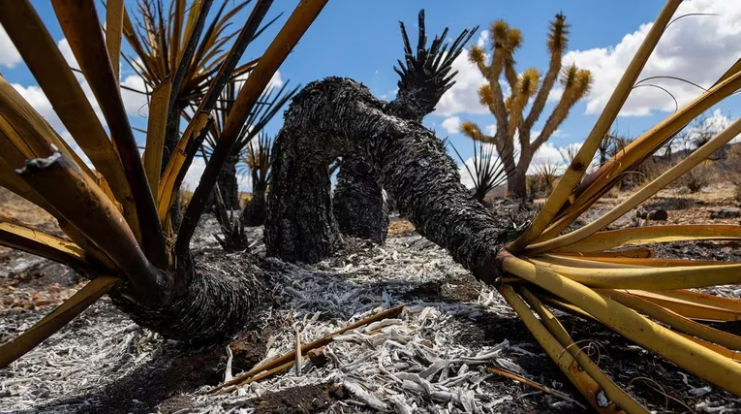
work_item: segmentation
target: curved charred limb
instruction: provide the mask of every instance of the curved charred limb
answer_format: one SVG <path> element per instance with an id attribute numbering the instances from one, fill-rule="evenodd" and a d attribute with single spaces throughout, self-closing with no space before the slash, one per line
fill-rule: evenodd
<path id="1" fill-rule="evenodd" d="M 389 220 L 384 204 L 382 189 L 379 183 L 379 175 L 369 163 L 358 159 L 348 159 L 342 166 L 338 174 L 333 200 L 333 214 L 343 235 L 357 237 L 370 240 L 378 244 L 383 244 L 386 238 Z"/>
<path id="2" fill-rule="evenodd" d="M 271 277 L 250 260 L 249 255 L 228 255 L 225 261 L 223 255 L 202 255 L 195 263 L 194 269 L 189 263 L 178 263 L 183 271 L 188 273 L 187 287 L 165 306 L 157 307 L 146 307 L 134 302 L 124 295 L 122 289 L 110 294 L 115 305 L 125 312 L 138 324 L 154 331 L 169 339 L 174 339 L 195 346 L 227 340 L 242 329 L 248 322 L 253 321 L 258 310 L 271 304 L 269 297 L 272 285 Z"/>
<path id="3" fill-rule="evenodd" d="M 379 172 L 382 185 L 394 200 L 400 213 L 408 218 L 422 235 L 449 250 L 455 260 L 474 272 L 479 277 L 492 281 L 495 275 L 486 273 L 486 269 L 494 269 L 494 252 L 508 238 L 505 221 L 491 215 L 475 200 L 461 183 L 456 163 L 447 153 L 441 140 L 417 122 L 404 120 L 387 113 L 382 102 L 373 97 L 367 88 L 349 79 L 333 77 L 310 84 L 295 97 L 285 116 L 285 123 L 275 142 L 272 164 L 274 169 L 268 203 L 265 237 L 268 253 L 290 261 L 317 261 L 327 253 L 330 242 L 318 247 L 305 241 L 318 239 L 335 240 L 333 217 L 315 215 L 315 203 L 329 198 L 327 167 L 331 161 L 344 154 L 356 154 L 368 160 Z M 313 185 L 311 192 L 304 190 L 307 184 Z"/>
<path id="4" fill-rule="evenodd" d="M 432 112 L 444 93 L 454 85 L 453 77 L 458 73 L 452 70 L 453 63 L 477 29 L 464 30 L 451 45 L 443 43 L 447 37 L 448 27 L 440 35 L 436 36 L 428 48 L 425 28 L 424 9 L 418 15 L 418 36 L 416 48 L 412 48 L 404 23 L 399 21 L 404 47 L 404 62 L 398 61 L 399 67 L 393 67 L 399 76 L 397 97 L 386 106 L 386 112 L 405 119 L 420 121 L 428 114 Z M 388 222 L 387 212 L 384 208 L 382 193 L 378 175 L 363 159 L 351 159 L 350 166 L 358 166 L 365 163 L 363 169 L 369 171 L 368 174 L 357 174 L 351 171 L 342 175 L 342 170 L 350 167 L 342 166 L 338 178 L 338 186 L 334 199 L 334 213 L 337 218 L 340 231 L 345 235 L 367 238 L 377 243 L 384 243 Z M 342 183 L 344 188 L 340 187 L 340 174 L 347 178 Z"/>

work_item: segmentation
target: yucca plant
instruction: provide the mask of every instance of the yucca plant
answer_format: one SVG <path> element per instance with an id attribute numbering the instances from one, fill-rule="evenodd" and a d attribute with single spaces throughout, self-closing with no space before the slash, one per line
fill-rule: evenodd
<path id="1" fill-rule="evenodd" d="M 242 213 L 242 219 L 245 225 L 250 226 L 259 226 L 264 224 L 266 212 L 266 194 L 270 177 L 270 167 L 271 147 L 274 140 L 266 134 L 261 134 L 256 142 L 246 146 L 242 153 L 242 160 L 247 164 L 251 178 L 252 188 L 252 196 L 249 202 L 245 206 Z"/>
<path id="2" fill-rule="evenodd" d="M 660 355 L 686 370 L 737 395 L 741 395 L 741 367 L 738 363 L 741 349 L 741 338 L 702 323 L 697 320 L 729 321 L 739 319 L 741 301 L 713 296 L 696 290 L 716 285 L 741 283 L 741 263 L 700 262 L 640 257 L 641 245 L 666 242 L 741 238 L 741 226 L 711 225 L 654 226 L 605 231 L 605 227 L 693 168 L 741 132 L 741 120 L 737 120 L 681 161 L 596 220 L 570 233 L 560 234 L 603 195 L 619 182 L 622 173 L 635 167 L 661 147 L 694 118 L 738 90 L 741 85 L 741 59 L 707 91 L 632 142 L 582 182 L 585 168 L 610 128 L 643 67 L 681 1 L 670 0 L 657 18 L 583 145 L 530 227 L 496 256 L 502 272 L 497 287 L 549 354 L 598 411 L 605 412 L 621 409 L 629 413 L 649 412 L 610 380 L 579 348 L 546 305 L 555 306 L 600 322 L 641 346 Z"/>
<path id="3" fill-rule="evenodd" d="M 515 197 L 526 198 L 526 175 L 535 153 L 552 136 L 567 117 L 572 107 L 588 93 L 592 81 L 591 72 L 573 66 L 562 68 L 562 57 L 568 45 L 569 26 L 564 15 L 559 13 L 550 24 L 548 47 L 550 55 L 549 68 L 542 80 L 539 71 L 531 67 L 518 76 L 515 66 L 514 53 L 521 47 L 523 39 L 521 30 L 510 27 L 503 19 L 492 22 L 490 29 L 491 56 L 488 62 L 486 53 L 483 47 L 475 45 L 470 48 L 469 60 L 475 64 L 487 82 L 478 91 L 480 103 L 487 108 L 496 119 L 496 129 L 493 135 L 487 135 L 475 123 L 468 121 L 461 123 L 461 131 L 471 139 L 494 144 L 498 152 L 507 165 L 516 165 L 507 173 L 508 193 Z M 542 113 L 549 95 L 560 76 L 563 91 L 559 101 L 536 137 L 532 137 L 532 132 Z M 499 81 L 503 75 L 512 91 L 507 98 Z M 515 162 L 515 138 L 520 142 L 519 159 Z M 524 113 L 532 98 L 529 113 Z"/>
<path id="4" fill-rule="evenodd" d="M 554 162 L 544 161 L 535 166 L 535 170 L 533 175 L 530 189 L 531 197 L 541 194 L 548 196 L 553 190 L 559 176 L 559 165 Z"/>
<path id="5" fill-rule="evenodd" d="M 483 202 L 487 194 L 492 190 L 506 182 L 507 167 L 492 145 L 479 142 L 474 142 L 473 147 L 473 171 L 451 142 L 451 146 L 463 165 L 473 182 L 473 195 L 479 202 Z M 513 166 L 508 167 L 513 169 Z"/>
<path id="6" fill-rule="evenodd" d="M 117 71 L 122 25 L 125 13 L 122 1 L 109 1 L 106 10 L 107 33 L 103 34 L 94 0 L 52 0 L 52 5 L 77 61 L 102 110 L 110 135 L 102 125 L 74 75 L 30 1 L 0 2 L 0 21 L 68 131 L 96 168 L 90 169 L 6 80 L 0 77 L 0 184 L 51 213 L 70 240 L 34 230 L 24 224 L 3 219 L 0 243 L 69 265 L 91 279 L 90 283 L 61 306 L 23 334 L 0 347 L 0 367 L 4 367 L 41 342 L 105 293 L 138 323 L 171 338 L 190 343 L 208 343 L 227 337 L 243 326 L 264 287 L 239 268 L 218 275 L 193 260 L 188 252 L 191 238 L 222 168 L 259 98 L 276 71 L 323 8 L 327 0 L 302 0 L 252 69 L 234 103 L 177 232 L 172 232 L 168 215 L 180 185 L 213 120 L 212 112 L 225 85 L 244 67 L 238 64 L 245 50 L 259 32 L 272 1 L 258 0 L 218 66 L 208 69 L 209 78 L 193 117 L 176 141 L 176 149 L 167 163 L 161 163 L 168 119 L 180 117 L 181 110 L 171 103 L 177 100 L 182 88 L 177 86 L 185 77 L 167 75 L 153 85 L 143 163 L 121 99 Z M 198 46 L 213 1 L 203 0 L 187 5 L 181 0 L 173 7 L 187 10 L 187 29 L 175 54 L 166 54 L 173 74 L 184 74 L 190 67 Z"/>
<path id="7" fill-rule="evenodd" d="M 219 176 L 218 182 L 221 195 L 220 201 L 221 205 L 215 204 L 216 210 L 223 207 L 230 211 L 240 209 L 237 179 L 237 164 L 245 159 L 243 155 L 247 147 L 252 145 L 252 141 L 274 117 L 285 104 L 289 100 L 294 96 L 299 87 L 287 90 L 290 81 L 286 81 L 280 88 L 270 87 L 264 91 L 257 104 L 249 115 L 229 156 Z M 214 121 L 210 126 L 204 141 L 204 157 L 208 157 L 219 142 L 222 131 L 240 89 L 245 80 L 237 79 L 229 82 L 222 93 L 222 97 L 213 112 Z M 189 122 L 192 118 L 192 114 L 197 108 L 192 104 L 189 110 L 184 111 L 184 116 Z"/>
<path id="8" fill-rule="evenodd" d="M 247 6 L 252 0 L 235 3 L 229 0 L 224 0 L 209 22 L 199 30 L 203 32 L 193 44 L 188 44 L 196 22 L 193 18 L 207 2 L 200 0 L 189 4 L 184 0 L 171 0 L 168 8 L 162 0 L 145 0 L 139 2 L 134 20 L 125 6 L 122 23 L 123 35 L 133 50 L 133 55 L 123 54 L 124 59 L 142 79 L 150 91 L 164 83 L 176 91 L 171 94 L 164 158 L 165 166 L 175 145 L 181 111 L 198 102 L 203 98 L 219 68 L 229 52 L 229 45 L 239 31 L 227 32 L 234 16 Z M 232 78 L 243 76 L 255 66 L 255 60 L 237 66 L 231 74 Z M 257 37 L 275 19 L 255 33 Z M 183 64 L 179 64 L 179 58 L 184 55 L 188 58 Z M 122 17 L 107 19 L 108 24 Z M 231 3 L 232 9 L 226 9 Z"/>

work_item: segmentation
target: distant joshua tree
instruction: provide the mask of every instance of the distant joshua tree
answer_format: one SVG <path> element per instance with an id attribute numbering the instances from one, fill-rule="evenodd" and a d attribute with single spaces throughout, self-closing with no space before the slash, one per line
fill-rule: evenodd
<path id="1" fill-rule="evenodd" d="M 515 165 L 515 138 L 519 137 L 519 158 L 515 168 L 507 170 L 508 194 L 520 198 L 526 198 L 526 174 L 535 153 L 553 134 L 566 118 L 571 108 L 588 93 L 592 82 L 591 73 L 587 70 L 579 69 L 574 65 L 562 69 L 562 56 L 568 45 L 569 26 L 564 15 L 559 13 L 551 23 L 547 44 L 550 55 L 549 68 L 543 80 L 537 68 L 530 68 L 518 75 L 515 66 L 514 53 L 522 44 L 523 39 L 520 29 L 512 28 L 503 20 L 495 20 L 490 27 L 491 55 L 489 59 L 483 47 L 475 45 L 470 49 L 469 60 L 476 65 L 487 81 L 478 91 L 481 104 L 487 107 L 496 119 L 497 125 L 493 135 L 487 135 L 473 122 L 466 121 L 461 124 L 462 132 L 475 140 L 494 144 L 505 165 Z M 563 90 L 559 101 L 537 136 L 532 139 L 533 127 L 540 117 L 559 74 Z M 499 81 L 503 74 L 511 90 L 511 94 L 506 98 Z M 524 110 L 531 103 L 529 114 L 525 115 Z"/>

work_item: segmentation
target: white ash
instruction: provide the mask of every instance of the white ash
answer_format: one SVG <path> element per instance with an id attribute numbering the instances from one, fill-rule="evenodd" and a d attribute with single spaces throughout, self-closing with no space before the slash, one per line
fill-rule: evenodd
<path id="1" fill-rule="evenodd" d="M 496 365 L 530 376 L 513 361 L 512 356 L 542 354 L 541 349 L 505 342 L 491 346 L 461 341 L 459 331 L 475 324 L 476 318 L 490 312 L 502 317 L 517 317 L 491 286 L 475 282 L 478 297 L 461 300 L 434 296 L 408 303 L 409 292 L 422 284 L 472 276 L 442 249 L 418 235 L 404 237 L 390 237 L 385 246 L 376 246 L 356 240 L 347 240 L 347 251 L 315 265 L 300 267 L 288 265 L 283 293 L 284 303 L 268 312 L 264 324 L 290 322 L 268 339 L 265 361 L 295 350 L 297 330 L 301 343 L 305 344 L 382 310 L 407 302 L 407 307 L 401 316 L 345 333 L 325 347 L 329 362 L 320 369 L 305 357 L 299 376 L 294 368 L 219 397 L 204 395 L 211 388 L 205 386 L 190 395 L 195 398 L 194 405 L 181 413 L 247 413 L 244 402 L 262 395 L 298 386 L 337 381 L 343 383 L 351 398 L 338 402 L 329 412 L 349 412 L 385 410 L 401 413 L 465 413 L 508 412 L 508 406 L 529 395 L 530 389 L 521 386 L 518 395 L 504 395 L 491 385 L 494 375 L 485 372 L 485 365 Z M 0 373 L 0 412 L 31 410 L 77 394 L 84 400 L 86 394 L 118 379 L 150 360 L 160 341 L 155 334 L 139 328 L 104 300 L 82 314 L 75 322 Z M 0 314 L 0 336 L 14 335 L 30 326 L 49 311 L 42 310 Z M 218 231 L 217 221 L 209 217 L 199 225 L 193 244 L 195 250 L 215 248 L 216 243 L 211 234 Z M 260 228 L 247 228 L 254 254 L 265 254 Z M 550 404 L 578 407 L 578 403 L 548 397 Z M 738 297 L 737 287 L 727 287 L 717 291 L 724 296 Z M 57 405 L 46 412 L 71 413 L 76 409 Z M 696 409 L 711 412 L 718 408 L 706 406 Z"/>
<path id="2" fill-rule="evenodd" d="M 506 342 L 493 346 L 465 343 L 458 339 L 458 332 L 486 312 L 515 317 L 499 295 L 487 284 L 473 282 L 477 285 L 478 297 L 467 301 L 437 300 L 431 301 L 419 300 L 409 303 L 400 317 L 381 321 L 340 335 L 324 349 L 330 360 L 324 367 L 317 367 L 306 358 L 298 376 L 295 368 L 238 389 L 225 396 L 199 395 L 191 412 L 229 413 L 237 411 L 245 402 L 264 394 L 300 386 L 338 381 L 344 385 L 351 399 L 337 402 L 336 412 L 393 411 L 400 413 L 472 413 L 501 412 L 507 404 L 519 396 L 500 395 L 486 380 L 495 376 L 484 371 L 487 365 L 496 365 L 529 375 L 509 357 L 525 351 Z M 404 302 L 405 294 L 421 284 L 453 277 L 470 277 L 467 271 L 455 263 L 445 251 L 419 236 L 389 238 L 386 246 L 377 246 L 354 240 L 347 240 L 349 253 L 304 268 L 294 267 L 284 289 L 287 304 L 272 317 L 290 321 L 293 325 L 272 336 L 263 362 L 294 350 L 297 331 L 303 344 L 327 335 L 347 325 Z M 553 403 L 564 403 L 554 398 Z"/>
<path id="3" fill-rule="evenodd" d="M 5 369 L 0 370 L 0 412 L 15 412 L 45 405 L 61 398 L 89 393 L 124 376 L 137 367 L 147 362 L 161 341 L 155 333 L 141 328 L 112 306 L 107 297 L 92 306 L 70 324 Z M 0 319 L 0 336 L 15 335 L 30 327 L 48 313 L 51 307 L 37 311 L 5 312 Z M 68 409 L 63 406 L 52 412 L 64 413 L 77 411 L 73 406 Z"/>

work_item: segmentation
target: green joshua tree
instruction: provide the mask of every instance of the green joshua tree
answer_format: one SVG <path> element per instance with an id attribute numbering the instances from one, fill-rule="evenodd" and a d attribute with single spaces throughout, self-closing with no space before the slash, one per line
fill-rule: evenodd
<path id="1" fill-rule="evenodd" d="M 559 13 L 551 23 L 547 44 L 551 59 L 548 70 L 543 80 L 537 68 L 530 68 L 518 75 L 515 66 L 514 53 L 523 44 L 522 32 L 516 28 L 511 28 L 503 19 L 493 22 L 490 29 L 491 53 L 489 58 L 483 47 L 475 45 L 470 49 L 469 60 L 476 65 L 487 82 L 478 91 L 481 104 L 487 107 L 496 119 L 496 128 L 493 135 L 486 135 L 476 124 L 466 121 L 461 124 L 461 129 L 464 134 L 475 140 L 494 144 L 505 165 L 517 165 L 507 171 L 508 194 L 520 198 L 526 197 L 526 174 L 535 153 L 553 134 L 566 118 L 574 105 L 588 93 L 592 81 L 591 72 L 573 66 L 562 68 L 562 58 L 568 44 L 569 26 L 564 15 Z M 560 76 L 563 91 L 561 97 L 540 131 L 533 137 L 533 128 L 543 112 L 549 95 Z M 507 98 L 499 81 L 503 75 L 512 93 Z M 520 150 L 516 150 L 515 139 L 519 139 Z M 519 160 L 515 163 L 515 153 L 519 153 Z M 524 113 L 530 103 L 529 114 Z"/>

